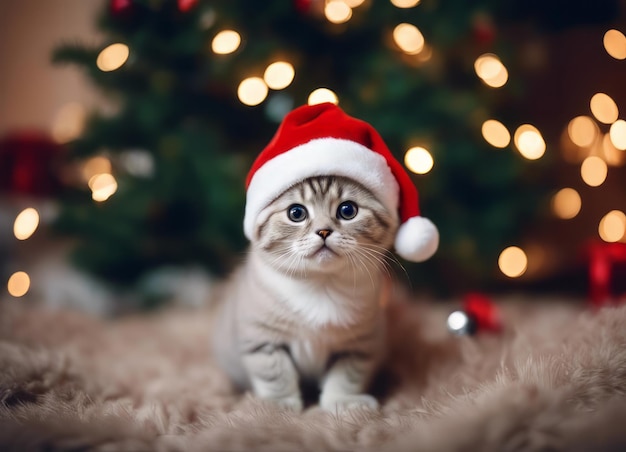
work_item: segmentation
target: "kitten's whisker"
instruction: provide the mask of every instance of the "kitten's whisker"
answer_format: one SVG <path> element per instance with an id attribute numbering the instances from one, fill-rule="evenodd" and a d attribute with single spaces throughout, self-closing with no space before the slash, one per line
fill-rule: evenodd
<path id="1" fill-rule="evenodd" d="M 371 244 L 367 244 L 362 247 L 369 249 L 369 251 L 374 252 L 381 254 L 384 254 L 386 259 L 401 269 L 407 281 L 410 285 L 410 278 L 408 272 L 397 257 L 390 251 L 386 248 L 377 245 Z M 372 248 L 377 248 L 384 251 L 382 252 L 378 251 Z M 394 267 L 390 266 L 390 270 Z"/>

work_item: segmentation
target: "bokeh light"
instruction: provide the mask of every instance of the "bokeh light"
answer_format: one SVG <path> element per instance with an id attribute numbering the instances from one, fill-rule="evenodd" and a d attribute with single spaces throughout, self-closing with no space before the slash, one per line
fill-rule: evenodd
<path id="1" fill-rule="evenodd" d="M 484 139 L 491 145 L 497 148 L 504 148 L 510 144 L 511 136 L 507 128 L 500 122 L 496 120 L 491 119 L 484 122 L 481 129 L 482 134 Z"/>
<path id="2" fill-rule="evenodd" d="M 325 6 L 324 13 L 328 21 L 332 23 L 339 24 L 347 22 L 352 16 L 352 9 L 347 3 L 342 0 L 330 0 Z"/>
<path id="3" fill-rule="evenodd" d="M 619 166 L 623 165 L 626 159 L 626 153 L 616 148 L 613 144 L 609 134 L 605 134 L 599 144 L 600 148 L 601 146 L 602 155 L 607 164 L 611 166 Z"/>
<path id="4" fill-rule="evenodd" d="M 239 33 L 233 30 L 222 30 L 213 38 L 211 46 L 214 53 L 223 55 L 232 53 L 236 51 L 239 47 L 241 43 L 241 37 Z"/>
<path id="5" fill-rule="evenodd" d="M 338 105 L 338 98 L 336 94 L 331 90 L 327 88 L 319 88 L 310 93 L 307 101 L 308 105 L 313 105 L 328 102 Z"/>
<path id="6" fill-rule="evenodd" d="M 268 87 L 275 90 L 283 89 L 290 85 L 294 78 L 295 74 L 295 69 L 289 62 L 279 61 L 271 64 L 267 67 L 264 73 L 264 80 Z"/>
<path id="7" fill-rule="evenodd" d="M 268 88 L 264 80 L 258 77 L 251 77 L 243 80 L 239 86 L 237 92 L 239 100 L 245 105 L 251 106 L 255 106 L 263 102 L 266 98 L 268 94 Z"/>
<path id="8" fill-rule="evenodd" d="M 570 121 L 567 128 L 568 134 L 572 142 L 578 146 L 583 147 L 591 146 L 595 140 L 599 132 L 596 123 L 588 116 L 578 116 Z"/>
<path id="9" fill-rule="evenodd" d="M 498 88 L 504 86 L 508 80 L 508 72 L 506 68 L 497 56 L 493 54 L 483 54 L 477 58 L 474 64 L 475 71 L 478 77 L 482 79 L 484 83 L 491 87 Z"/>
<path id="10" fill-rule="evenodd" d="M 393 33 L 393 38 L 397 46 L 403 51 L 408 54 L 413 55 L 419 54 L 424 49 L 425 41 L 423 36 L 419 29 L 413 25 L 406 23 L 401 23 L 394 28 Z"/>
<path id="11" fill-rule="evenodd" d="M 40 219 L 39 214 L 36 209 L 29 207 L 20 212 L 15 219 L 13 229 L 15 237 L 19 240 L 25 240 L 32 236 L 32 235 L 36 230 L 39 224 Z"/>
<path id="12" fill-rule="evenodd" d="M 584 182 L 589 186 L 596 187 L 602 184 L 606 179 L 608 171 L 607 164 L 599 156 L 589 156 L 581 163 L 581 176 Z"/>
<path id="13" fill-rule="evenodd" d="M 605 215 L 601 220 L 599 224 L 598 232 L 603 241 L 610 242 L 617 242 L 624 238 L 626 234 L 626 216 L 623 211 L 613 210 Z"/>
<path id="14" fill-rule="evenodd" d="M 28 291 L 30 287 L 30 278 L 27 273 L 22 271 L 19 271 L 12 274 L 9 279 L 7 286 L 9 294 L 16 298 L 24 296 Z"/>
<path id="15" fill-rule="evenodd" d="M 122 66 L 128 59 L 130 52 L 128 46 L 122 43 L 116 43 L 110 45 L 102 50 L 99 54 L 96 61 L 97 66 L 101 71 L 106 72 L 114 71 Z"/>
<path id="16" fill-rule="evenodd" d="M 88 160 L 84 165 L 82 171 L 84 180 L 89 181 L 94 176 L 98 174 L 112 173 L 112 167 L 111 162 L 108 157 L 102 156 L 94 156 Z"/>
<path id="17" fill-rule="evenodd" d="M 499 256 L 498 263 L 500 270 L 503 274 L 511 278 L 515 278 L 521 276 L 526 272 L 528 264 L 528 259 L 525 252 L 520 247 L 512 246 L 503 250 Z"/>
<path id="18" fill-rule="evenodd" d="M 604 93 L 597 93 L 590 99 L 590 107 L 593 114 L 596 118 L 599 121 L 606 124 L 612 124 L 618 119 L 619 111 L 615 102 L 611 97 Z"/>
<path id="19" fill-rule="evenodd" d="M 421 0 L 390 0 L 393 5 L 399 8 L 410 8 L 415 6 L 419 4 Z"/>
<path id="20" fill-rule="evenodd" d="M 578 192 L 572 188 L 563 188 L 554 195 L 552 199 L 552 210 L 557 217 L 563 219 L 571 219 L 577 216 L 581 209 L 582 205 L 582 201 Z"/>
<path id="21" fill-rule="evenodd" d="M 611 125 L 609 134 L 612 143 L 617 149 L 622 150 L 626 150 L 626 121 L 619 119 Z"/>
<path id="22" fill-rule="evenodd" d="M 525 124 L 518 127 L 514 135 L 514 141 L 518 150 L 523 157 L 529 160 L 535 160 L 540 158 L 544 155 L 546 148 L 545 142 L 541 134 L 537 128 L 529 124 Z"/>
<path id="23" fill-rule="evenodd" d="M 52 139 L 57 143 L 64 144 L 76 139 L 81 135 L 84 129 L 87 114 L 85 109 L 82 104 L 75 102 L 71 102 L 64 105 L 59 109 L 54 118 L 51 130 Z"/>
<path id="24" fill-rule="evenodd" d="M 615 29 L 611 29 L 606 32 L 603 38 L 603 44 L 605 49 L 609 55 L 616 59 L 621 60 L 626 59 L 626 36 L 621 32 Z"/>
<path id="25" fill-rule="evenodd" d="M 434 162 L 433 158 L 429 151 L 422 147 L 412 147 L 405 153 L 404 161 L 407 168 L 414 173 L 419 174 L 426 174 L 433 168 Z"/>
<path id="26" fill-rule="evenodd" d="M 106 173 L 104 174 L 99 174 L 92 177 L 89 182 L 89 186 L 92 191 L 92 198 L 94 201 L 101 202 L 105 201 L 111 197 L 117 190 L 118 186 L 117 182 L 111 174 Z"/>
<path id="27" fill-rule="evenodd" d="M 364 3 L 365 0 L 343 0 L 348 6 L 352 8 L 356 8 L 360 6 Z"/>

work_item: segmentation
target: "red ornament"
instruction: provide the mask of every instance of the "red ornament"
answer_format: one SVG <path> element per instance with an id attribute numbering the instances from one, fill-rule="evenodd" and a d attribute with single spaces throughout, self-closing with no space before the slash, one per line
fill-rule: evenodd
<path id="1" fill-rule="evenodd" d="M 611 293 L 611 276 L 616 264 L 626 264 L 626 243 L 614 242 L 616 243 L 610 243 L 594 241 L 588 245 L 589 263 L 589 278 L 590 300 L 593 307 L 597 308 L 617 302 L 618 297 Z"/>
<path id="2" fill-rule="evenodd" d="M 110 0 L 110 10 L 113 15 L 118 16 L 129 12 L 132 6 L 132 0 Z"/>
<path id="3" fill-rule="evenodd" d="M 479 293 L 468 293 L 463 300 L 463 310 L 469 317 L 473 319 L 476 324 L 476 328 L 477 332 L 498 332 L 502 330 L 501 316 L 498 307 L 491 299 L 484 295 Z"/>
<path id="4" fill-rule="evenodd" d="M 47 135 L 37 132 L 23 132 L 19 133 L 12 133 L 0 140 L 0 190 L 13 194 L 20 194 L 46 196 L 53 194 L 58 188 L 60 184 L 57 176 L 57 172 L 61 164 L 60 160 L 62 147 L 51 140 Z"/>
<path id="5" fill-rule="evenodd" d="M 294 0 L 294 6 L 297 11 L 302 14 L 306 14 L 310 12 L 312 5 L 312 0 Z"/>
<path id="6" fill-rule="evenodd" d="M 492 20 L 490 16 L 485 14 L 478 14 L 474 19 L 472 32 L 474 41 L 481 46 L 488 47 L 492 45 L 495 40 L 496 35 L 496 31 Z"/>
<path id="7" fill-rule="evenodd" d="M 198 4 L 198 0 L 177 0 L 178 7 L 179 11 L 183 12 L 184 13 L 188 12 L 192 9 Z"/>

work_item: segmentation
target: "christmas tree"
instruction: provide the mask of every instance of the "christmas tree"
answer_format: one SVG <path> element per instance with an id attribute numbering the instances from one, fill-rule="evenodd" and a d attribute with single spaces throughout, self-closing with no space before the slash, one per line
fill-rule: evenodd
<path id="1" fill-rule="evenodd" d="M 92 113 L 83 134 L 69 144 L 69 158 L 82 170 L 81 178 L 66 190 L 58 229 L 80 239 L 75 254 L 78 264 L 115 284 L 132 284 L 148 272 L 164 266 L 200 263 L 217 275 L 228 271 L 246 246 L 242 231 L 245 175 L 253 159 L 266 144 L 287 111 L 302 104 L 329 100 L 338 103 L 347 113 L 372 123 L 393 151 L 415 175 L 422 211 L 438 225 L 441 235 L 440 251 L 430 262 L 417 266 L 404 263 L 412 280 L 426 281 L 431 288 L 480 287 L 495 280 L 498 255 L 507 244 L 515 243 L 526 226 L 540 214 L 546 188 L 539 177 L 545 160 L 532 161 L 542 156 L 546 145 L 538 130 L 529 125 L 517 131 L 514 150 L 509 129 L 520 122 L 509 107 L 523 92 L 519 83 L 508 80 L 507 64 L 514 64 L 507 41 L 499 38 L 495 24 L 506 12 L 496 10 L 497 1 L 449 2 L 331 0 L 255 1 L 143 0 L 110 0 L 98 21 L 107 41 L 99 45 L 65 44 L 54 53 L 54 62 L 79 64 L 111 101 L 111 111 Z"/>

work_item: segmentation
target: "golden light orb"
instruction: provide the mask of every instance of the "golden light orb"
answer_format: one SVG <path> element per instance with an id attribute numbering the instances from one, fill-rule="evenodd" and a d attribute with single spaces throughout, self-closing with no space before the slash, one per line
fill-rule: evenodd
<path id="1" fill-rule="evenodd" d="M 401 23 L 394 28 L 393 33 L 393 39 L 397 46 L 404 52 L 410 55 L 415 55 L 420 53 L 424 48 L 425 44 L 425 40 L 418 28 L 411 24 L 405 23 Z"/>
<path id="2" fill-rule="evenodd" d="M 310 93 L 307 101 L 308 105 L 313 105 L 322 103 L 326 102 L 330 102 L 336 105 L 339 103 L 337 95 L 331 90 L 326 88 L 319 88 Z"/>
<path id="3" fill-rule="evenodd" d="M 563 188 L 554 195 L 552 199 L 552 210 L 557 217 L 563 219 L 571 219 L 577 216 L 581 209 L 582 201 L 578 192 L 572 188 Z"/>
<path id="4" fill-rule="evenodd" d="M 295 74 L 295 69 L 289 62 L 279 61 L 271 64 L 267 67 L 264 73 L 264 80 L 268 87 L 275 90 L 283 89 L 290 85 L 294 78 Z"/>
<path id="5" fill-rule="evenodd" d="M 483 138 L 491 145 L 497 148 L 505 148 L 510 144 L 511 136 L 507 128 L 500 122 L 491 118 L 483 123 L 481 130 Z"/>
<path id="6" fill-rule="evenodd" d="M 88 182 L 92 177 L 98 174 L 111 173 L 112 169 L 111 161 L 107 157 L 103 156 L 96 156 L 89 159 L 84 165 L 82 171 L 83 179 Z"/>
<path id="7" fill-rule="evenodd" d="M 612 124 L 609 131 L 610 139 L 612 143 L 617 149 L 622 151 L 626 149 L 626 121 L 619 119 Z"/>
<path id="8" fill-rule="evenodd" d="M 514 135 L 514 142 L 518 150 L 523 157 L 529 160 L 535 160 L 541 158 L 544 154 L 546 150 L 546 144 L 541 134 L 537 128 L 529 124 L 525 124 L 518 127 Z"/>
<path id="9" fill-rule="evenodd" d="M 19 240 L 26 240 L 35 232 L 39 224 L 40 218 L 39 214 L 35 208 L 26 208 L 18 214 L 15 220 L 13 229 L 15 237 Z"/>
<path id="10" fill-rule="evenodd" d="M 335 24 L 340 24 L 349 21 L 352 16 L 352 9 L 347 3 L 342 0 L 330 0 L 325 6 L 324 13 L 328 21 Z"/>
<path id="11" fill-rule="evenodd" d="M 612 124 L 618 119 L 619 111 L 615 102 L 611 97 L 604 93 L 597 93 L 590 99 L 590 106 L 592 113 L 596 118 L 599 121 L 606 124 Z"/>
<path id="12" fill-rule="evenodd" d="M 604 159 L 608 165 L 613 166 L 622 166 L 626 160 L 626 153 L 621 150 L 617 149 L 614 145 L 611 139 L 609 134 L 605 134 L 602 138 L 601 143 L 599 143 L 602 153 Z"/>
<path id="13" fill-rule="evenodd" d="M 239 33 L 233 30 L 223 30 L 216 34 L 212 41 L 211 46 L 214 53 L 223 55 L 232 53 L 236 51 L 239 47 L 241 43 L 241 37 Z"/>
<path id="14" fill-rule="evenodd" d="M 419 174 L 426 174 L 433 168 L 434 160 L 429 151 L 422 147 L 411 147 L 406 153 L 404 159 L 405 166 L 414 173 Z"/>
<path id="15" fill-rule="evenodd" d="M 568 125 L 567 130 L 569 137 L 573 143 L 580 147 L 586 147 L 591 146 L 598 136 L 599 131 L 597 126 L 593 119 L 587 116 L 578 116 L 570 121 Z"/>
<path id="16" fill-rule="evenodd" d="M 581 176 L 584 182 L 588 185 L 594 187 L 600 186 L 606 179 L 608 171 L 607 165 L 601 157 L 593 156 L 589 156 L 581 163 Z"/>
<path id="17" fill-rule="evenodd" d="M 474 64 L 475 71 L 478 77 L 482 79 L 484 83 L 491 87 L 498 88 L 503 86 L 508 80 L 508 72 L 506 68 L 500 60 L 495 54 L 483 54 L 477 58 Z"/>
<path id="18" fill-rule="evenodd" d="M 101 202 L 105 201 L 111 197 L 117 190 L 118 186 L 117 182 L 111 174 L 106 173 L 104 174 L 99 174 L 92 177 L 89 182 L 89 186 L 92 191 L 92 198 L 94 201 Z"/>
<path id="19" fill-rule="evenodd" d="M 520 247 L 512 246 L 503 250 L 500 255 L 498 261 L 498 265 L 501 272 L 505 275 L 511 278 L 521 277 L 526 272 L 528 265 L 528 259 L 526 254 Z"/>
<path id="20" fill-rule="evenodd" d="M 351 8 L 356 8 L 360 6 L 364 3 L 365 0 L 342 0 Z"/>
<path id="21" fill-rule="evenodd" d="M 54 118 L 51 130 L 52 137 L 55 142 L 60 144 L 64 144 L 76 139 L 81 135 L 84 129 L 87 113 L 85 107 L 81 104 L 77 102 L 71 102 L 64 105 L 59 109 Z"/>
<path id="22" fill-rule="evenodd" d="M 613 210 L 605 215 L 601 220 L 599 224 L 598 232 L 603 241 L 610 242 L 617 242 L 624 238 L 626 234 L 626 216 L 623 211 Z"/>
<path id="23" fill-rule="evenodd" d="M 129 47 L 122 43 L 116 43 L 108 46 L 101 51 L 98 56 L 96 62 L 97 66 L 101 71 L 106 72 L 114 71 L 122 66 L 127 60 L 130 54 Z"/>
<path id="24" fill-rule="evenodd" d="M 268 87 L 263 79 L 258 77 L 250 77 L 243 80 L 239 85 L 237 92 L 238 98 L 244 105 L 253 106 L 259 105 L 261 103 L 265 100 L 268 94 Z"/>
<path id="25" fill-rule="evenodd" d="M 22 271 L 19 271 L 12 274 L 9 279 L 7 286 L 9 294 L 16 298 L 24 296 L 28 291 L 30 287 L 30 278 L 27 273 Z"/>
<path id="26" fill-rule="evenodd" d="M 611 29 L 606 32 L 603 38 L 603 44 L 605 49 L 610 56 L 616 59 L 621 60 L 626 59 L 626 36 L 621 32 L 615 29 Z"/>
<path id="27" fill-rule="evenodd" d="M 410 8 L 414 7 L 420 3 L 420 0 L 390 0 L 393 5 L 399 8 Z"/>

